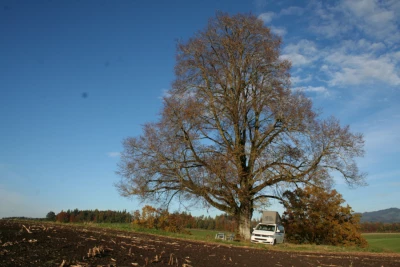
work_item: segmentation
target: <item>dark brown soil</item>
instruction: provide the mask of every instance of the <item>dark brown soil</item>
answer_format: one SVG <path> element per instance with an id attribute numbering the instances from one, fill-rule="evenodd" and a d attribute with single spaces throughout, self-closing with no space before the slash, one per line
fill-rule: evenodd
<path id="1" fill-rule="evenodd" d="M 221 266 L 347 266 L 400 266 L 400 255 L 348 254 L 282 252 L 199 242 L 195 242 L 128 232 L 80 226 L 59 225 L 0 220 L 0 266 L 136 266 L 178 266 L 182 267 Z"/>

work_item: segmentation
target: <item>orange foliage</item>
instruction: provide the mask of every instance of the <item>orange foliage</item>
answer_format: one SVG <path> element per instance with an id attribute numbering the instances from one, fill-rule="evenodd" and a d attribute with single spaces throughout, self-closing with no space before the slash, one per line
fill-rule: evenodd
<path id="1" fill-rule="evenodd" d="M 171 232 L 186 232 L 185 228 L 188 226 L 188 221 L 194 218 L 190 215 L 186 217 L 184 213 L 182 214 L 176 213 L 170 214 L 167 210 L 157 209 L 148 205 L 144 206 L 141 214 L 137 209 L 133 214 L 133 219 L 132 223 L 139 226 L 152 229 L 151 228 L 163 230 Z"/>
<path id="2" fill-rule="evenodd" d="M 361 236 L 360 225 L 360 216 L 354 213 L 349 205 L 341 206 L 345 201 L 339 193 L 335 190 L 328 191 L 317 187 L 307 187 L 303 189 L 298 188 L 293 192 L 286 192 L 283 196 L 287 198 L 286 209 L 283 215 L 282 221 L 286 229 L 286 238 L 292 242 L 297 243 L 308 243 L 351 246 L 367 246 L 366 240 Z"/>

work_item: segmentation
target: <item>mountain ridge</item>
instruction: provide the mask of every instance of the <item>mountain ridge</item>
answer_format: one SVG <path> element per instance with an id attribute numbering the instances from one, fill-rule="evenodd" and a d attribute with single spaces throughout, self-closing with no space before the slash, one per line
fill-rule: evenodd
<path id="1" fill-rule="evenodd" d="M 400 223 L 400 209 L 392 207 L 392 208 L 385 209 L 376 211 L 360 213 L 358 214 L 361 214 L 361 218 L 360 223 L 369 222 L 390 223 Z"/>

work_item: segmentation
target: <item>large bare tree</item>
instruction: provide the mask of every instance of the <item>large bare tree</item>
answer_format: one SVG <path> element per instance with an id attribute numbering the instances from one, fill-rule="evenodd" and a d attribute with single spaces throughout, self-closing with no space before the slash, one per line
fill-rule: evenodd
<path id="1" fill-rule="evenodd" d="M 126 138 L 119 168 L 122 178 L 117 187 L 123 196 L 138 196 L 145 200 L 167 201 L 176 196 L 179 200 L 201 202 L 235 216 L 238 221 L 238 232 L 245 240 L 250 238 L 250 223 L 255 205 L 266 199 L 281 199 L 279 192 L 298 186 L 308 185 L 323 186 L 332 181 L 331 171 L 341 174 L 350 185 L 362 183 L 363 177 L 356 165 L 355 158 L 363 155 L 363 138 L 361 134 L 352 134 L 347 127 L 342 127 L 334 117 L 322 121 L 313 110 L 311 101 L 302 94 L 290 91 L 290 62 L 280 59 L 281 39 L 253 15 L 230 15 L 219 13 L 208 24 L 205 30 L 199 32 L 187 42 L 178 44 L 177 50 L 176 79 L 164 100 L 164 104 L 159 122 L 145 124 L 142 136 Z"/>

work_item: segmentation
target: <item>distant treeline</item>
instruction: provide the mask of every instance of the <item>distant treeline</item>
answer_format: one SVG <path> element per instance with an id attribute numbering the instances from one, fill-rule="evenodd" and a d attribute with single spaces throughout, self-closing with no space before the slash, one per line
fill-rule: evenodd
<path id="1" fill-rule="evenodd" d="M 150 206 L 145 206 L 141 211 L 137 210 L 131 213 L 127 212 L 126 210 L 120 211 L 113 211 L 109 210 L 103 211 L 97 210 L 77 210 L 79 209 L 63 211 L 57 214 L 53 212 L 49 212 L 46 217 L 47 220 L 65 223 L 81 223 L 85 222 L 102 223 L 131 223 L 151 228 L 158 228 L 162 229 L 166 227 L 178 231 L 182 228 L 191 229 L 202 229 L 224 231 L 234 232 L 236 228 L 237 224 L 233 216 L 226 214 L 218 215 L 214 217 L 208 216 L 193 216 L 189 213 L 184 211 L 180 212 L 169 213 L 168 211 L 154 208 Z M 253 228 L 260 221 L 253 219 L 252 222 Z"/>
<path id="2" fill-rule="evenodd" d="M 137 210 L 133 212 L 132 224 L 147 228 L 162 229 L 171 232 L 181 232 L 185 229 L 201 229 L 234 232 L 237 226 L 237 223 L 233 216 L 226 214 L 217 215 L 213 218 L 210 216 L 193 216 L 189 213 L 185 212 L 178 212 L 170 213 L 165 210 L 155 208 L 151 206 L 144 206 L 141 212 Z M 254 227 L 258 222 L 253 220 Z"/>
<path id="3" fill-rule="evenodd" d="M 132 214 L 131 214 L 125 210 L 121 211 L 117 211 L 107 210 L 103 211 L 99 210 L 81 210 L 75 209 L 73 210 L 62 211 L 55 216 L 54 220 L 58 222 L 67 223 L 69 222 L 74 223 L 90 222 L 99 223 L 130 223 L 132 219 Z M 50 217 L 48 213 L 47 218 Z"/>
<path id="4" fill-rule="evenodd" d="M 400 223 L 389 223 L 371 222 L 362 222 L 364 223 L 360 223 L 361 228 L 361 232 L 366 233 L 399 233 L 400 231 Z"/>
<path id="5" fill-rule="evenodd" d="M 2 219 L 30 220 L 43 221 L 56 221 L 65 223 L 74 222 L 113 223 L 132 223 L 157 227 L 165 219 L 172 221 L 187 229 L 200 229 L 224 231 L 234 232 L 237 224 L 233 216 L 226 214 L 218 215 L 214 217 L 208 216 L 193 216 L 189 213 L 185 212 L 175 212 L 170 214 L 163 210 L 154 208 L 150 206 L 147 206 L 142 209 L 142 213 L 138 210 L 130 213 L 125 210 L 121 211 L 113 211 L 109 210 L 103 211 L 97 210 L 72 210 L 62 211 L 57 214 L 51 211 L 47 214 L 46 218 L 12 217 L 7 217 Z M 360 223 L 362 233 L 378 233 L 400 232 L 400 223 L 390 223 L 368 222 Z M 253 218 L 252 228 L 260 221 Z"/>
<path id="6" fill-rule="evenodd" d="M 39 218 L 25 217 L 21 216 L 19 217 L 4 217 L 1 219 L 6 220 L 25 220 L 40 221 L 48 221 L 48 219 L 46 218 Z"/>

